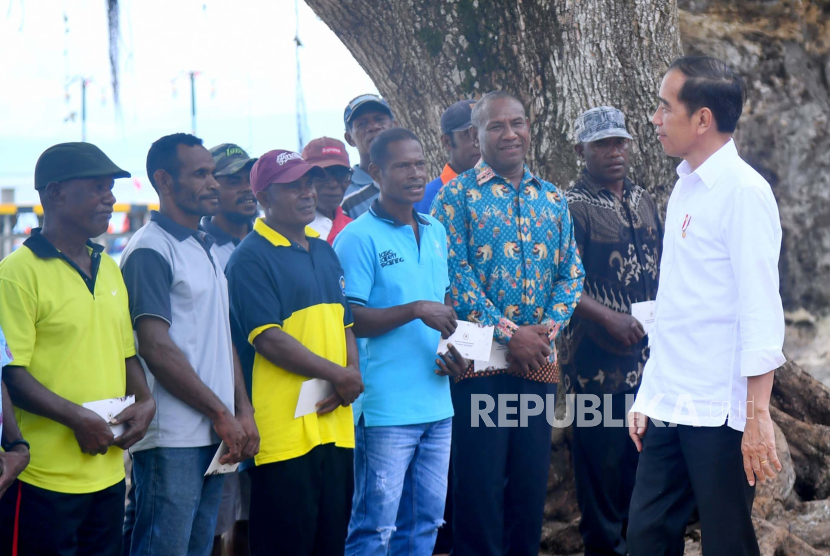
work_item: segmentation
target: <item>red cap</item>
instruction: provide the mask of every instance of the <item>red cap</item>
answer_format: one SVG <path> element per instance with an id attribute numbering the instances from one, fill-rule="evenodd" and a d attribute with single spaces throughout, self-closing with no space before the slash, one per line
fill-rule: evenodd
<path id="1" fill-rule="evenodd" d="M 311 140 L 304 148 L 302 154 L 303 159 L 311 164 L 315 164 L 323 168 L 331 166 L 344 166 L 347 168 L 351 168 L 349 157 L 345 145 L 340 141 L 336 139 L 325 137 Z"/>
<path id="2" fill-rule="evenodd" d="M 254 194 L 264 190 L 273 183 L 290 183 L 299 179 L 312 170 L 324 175 L 324 171 L 320 166 L 307 163 L 298 153 L 285 150 L 272 150 L 260 157 L 251 169 L 250 178 Z"/>

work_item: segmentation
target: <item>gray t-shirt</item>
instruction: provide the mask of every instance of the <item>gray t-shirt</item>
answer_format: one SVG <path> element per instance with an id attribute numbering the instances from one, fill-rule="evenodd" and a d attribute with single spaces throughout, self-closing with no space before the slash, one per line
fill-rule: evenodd
<path id="1" fill-rule="evenodd" d="M 121 268 L 129 294 L 131 315 L 134 327 L 138 319 L 148 317 L 161 318 L 170 324 L 169 333 L 174 342 L 182 351 L 199 377 L 233 413 L 234 409 L 234 379 L 227 282 L 213 241 L 205 232 L 192 230 L 176 223 L 160 213 L 153 211 L 150 222 L 139 230 L 130 240 L 122 255 Z M 198 447 L 219 443 L 210 419 L 174 396 L 155 380 L 141 359 L 156 405 L 156 413 L 145 437 L 132 448 L 141 450 L 159 447 Z"/>

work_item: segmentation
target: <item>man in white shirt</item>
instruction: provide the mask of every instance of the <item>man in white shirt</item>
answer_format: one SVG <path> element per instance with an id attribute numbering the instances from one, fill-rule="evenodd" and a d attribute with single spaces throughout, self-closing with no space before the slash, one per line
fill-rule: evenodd
<path id="1" fill-rule="evenodd" d="M 641 453 L 630 511 L 628 543 L 631 556 L 683 554 L 685 525 L 696 506 L 701 520 L 703 555 L 759 555 L 751 514 L 756 479 L 763 482 L 780 470 L 769 406 L 774 370 L 783 364 L 784 317 L 779 291 L 778 260 L 782 235 L 777 206 L 768 182 L 740 158 L 732 138 L 745 98 L 745 84 L 739 75 L 719 59 L 686 56 L 675 61 L 663 79 L 659 95 L 660 104 L 652 119 L 666 154 L 684 159 L 677 169 L 679 177 L 668 204 L 655 322 L 650 331 L 651 353 L 630 418 L 630 434 Z"/>

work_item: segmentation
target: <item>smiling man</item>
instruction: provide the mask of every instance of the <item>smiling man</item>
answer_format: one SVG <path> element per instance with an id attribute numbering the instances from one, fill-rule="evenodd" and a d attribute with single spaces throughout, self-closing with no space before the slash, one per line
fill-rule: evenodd
<path id="1" fill-rule="evenodd" d="M 255 222 L 254 229 L 235 251 L 227 266 L 235 344 L 238 348 L 262 437 L 262 448 L 249 469 L 252 484 L 250 518 L 250 549 L 253 556 L 303 556 L 343 554 L 353 487 L 354 429 L 350 405 L 363 390 L 351 311 L 344 294 L 346 280 L 334 250 L 308 226 L 315 219 L 317 194 L 311 179 L 326 176 L 321 167 L 310 165 L 296 152 L 275 149 L 261 156 L 251 171 L 252 188 L 266 215 Z M 310 377 L 330 382 L 334 393 L 317 405 L 319 411 L 294 418 L 302 386 Z"/>
<path id="2" fill-rule="evenodd" d="M 625 417 L 627 395 L 632 401 L 649 351 L 642 324 L 631 316 L 632 304 L 653 300 L 657 292 L 659 256 L 662 250 L 662 231 L 655 203 L 645 190 L 628 179 L 630 136 L 625 127 L 625 116 L 615 108 L 606 106 L 591 109 L 580 115 L 575 124 L 576 152 L 585 165 L 580 177 L 566 196 L 574 224 L 575 237 L 585 271 L 584 289 L 573 318 L 562 334 L 560 357 L 567 393 L 596 395 L 600 401 L 596 409 L 620 421 Z M 596 426 L 574 427 L 573 454 L 578 503 L 581 514 L 580 528 L 587 556 L 627 554 L 626 527 L 638 456 L 625 427 L 613 427 L 604 422 Z"/>
<path id="3" fill-rule="evenodd" d="M 560 372 L 553 345 L 560 327 L 568 322 L 582 291 L 583 270 L 577 251 L 567 202 L 557 187 L 532 174 L 524 161 L 530 146 L 529 122 L 521 102 L 504 91 L 488 92 L 476 104 L 472 113 L 473 134 L 483 159 L 443 187 L 432 204 L 432 213 L 448 230 L 448 259 L 452 300 L 459 318 L 495 327 L 494 341 L 506 347 L 511 362 L 507 368 L 496 367 L 476 373 L 472 368 L 456 379 L 452 392 L 455 415 L 452 443 L 453 477 L 453 554 L 457 556 L 538 555 L 550 457 L 551 426 L 542 413 L 528 417 L 527 426 L 490 427 L 469 418 L 478 407 L 471 402 L 474 394 L 498 399 L 500 395 L 537 396 L 540 401 L 555 392 Z"/>
<path id="4" fill-rule="evenodd" d="M 695 506 L 700 516 L 703 554 L 749 556 L 760 554 L 751 516 L 756 480 L 763 482 L 781 471 L 769 407 L 775 369 L 783 365 L 784 315 L 779 290 L 778 263 L 782 234 L 776 201 L 768 182 L 740 157 L 733 138 L 746 96 L 745 82 L 735 70 L 713 57 L 683 57 L 673 62 L 660 84 L 659 105 L 651 120 L 667 155 L 684 159 L 677 169 L 678 180 L 669 198 L 655 322 L 650 332 L 652 350 L 632 412 L 631 437 L 641 451 L 630 512 L 628 543 L 631 556 L 682 555 L 686 525 Z"/>
<path id="5" fill-rule="evenodd" d="M 257 159 L 249 157 L 243 149 L 235 144 L 227 143 L 213 147 L 210 151 L 216 166 L 214 177 L 219 185 L 219 206 L 215 215 L 202 217 L 200 227 L 214 239 L 219 257 L 219 262 L 223 269 L 234 249 L 251 230 L 257 211 L 257 202 L 251 188 L 250 171 Z"/>
<path id="6" fill-rule="evenodd" d="M 349 217 L 355 219 L 367 211 L 379 194 L 379 188 L 367 171 L 371 160 L 370 146 L 373 140 L 382 132 L 395 126 L 394 116 L 388 103 L 378 95 L 366 94 L 357 97 L 348 104 L 344 112 L 344 121 L 346 128 L 344 137 L 347 143 L 359 151 L 360 163 L 354 166 L 350 184 L 346 191 L 343 203 L 343 209 Z"/>
<path id="7" fill-rule="evenodd" d="M 317 206 L 315 219 L 309 226 L 320 234 L 320 238 L 333 245 L 334 240 L 339 233 L 352 219 L 345 214 L 341 206 L 345 192 L 349 185 L 353 171 L 350 166 L 349 156 L 344 144 L 338 140 L 326 137 L 311 140 L 303 149 L 302 156 L 309 164 L 316 165 L 325 170 L 325 176 L 317 176 L 312 179 L 313 185 L 317 193 Z"/>
<path id="8" fill-rule="evenodd" d="M 430 555 L 444 514 L 453 412 L 448 375 L 457 375 L 465 370 L 465 362 L 455 349 L 435 359 L 440 337 L 448 337 L 457 327 L 455 312 L 449 304 L 446 231 L 434 218 L 416 213 L 413 204 L 423 198 L 426 181 L 426 165 L 421 142 L 415 134 L 401 127 L 382 132 L 373 142 L 370 172 L 382 191 L 368 212 L 343 231 L 335 245 L 345 271 L 347 296 L 355 318 L 355 335 L 361 338 L 360 353 L 366 392 L 356 406 L 355 492 L 346 550 L 346 555 Z"/>
<path id="9" fill-rule="evenodd" d="M 219 185 L 213 176 L 215 166 L 212 156 L 197 137 L 181 133 L 163 137 L 152 144 L 147 157 L 147 173 L 160 198 L 160 211 L 151 213 L 151 220 L 131 238 L 121 258 L 122 271 L 130 296 L 130 309 L 140 354 L 158 409 L 144 440 L 133 447 L 133 476 L 135 480 L 135 521 L 131 537 L 131 555 L 207 556 L 211 551 L 224 477 L 220 475 L 204 476 L 221 440 L 227 444 L 231 452 L 219 461 L 228 462 L 251 458 L 258 450 L 259 440 L 239 363 L 232 345 L 229 317 L 228 287 L 212 237 L 197 228 L 201 217 L 216 214 L 219 206 Z"/>

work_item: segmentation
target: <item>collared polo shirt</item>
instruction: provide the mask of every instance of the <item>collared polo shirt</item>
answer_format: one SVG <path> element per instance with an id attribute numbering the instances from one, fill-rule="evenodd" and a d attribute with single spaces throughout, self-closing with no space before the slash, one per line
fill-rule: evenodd
<path id="1" fill-rule="evenodd" d="M 86 275 L 78 266 L 58 250 L 36 229 L 20 248 L 0 262 L 0 323 L 14 357 L 13 365 L 23 367 L 47 389 L 76 404 L 123 396 L 126 392 L 126 359 L 136 354 L 129 314 L 127 291 L 116 263 L 103 250 L 102 246 L 89 242 L 87 246 L 92 258 L 91 276 Z M 19 477 L 22 482 L 51 491 L 74 494 L 97 492 L 124 480 L 123 451 L 114 446 L 104 455 L 91 456 L 82 453 L 72 430 L 47 418 L 15 407 L 15 416 L 23 436 L 31 445 L 31 462 Z"/>
<path id="2" fill-rule="evenodd" d="M 205 232 L 213 238 L 218 261 L 223 271 L 226 266 L 231 254 L 241 241 L 241 240 L 227 233 L 212 222 L 210 217 L 203 217 L 199 226 L 201 230 Z M 252 226 L 249 223 L 249 232 Z"/>
<path id="3" fill-rule="evenodd" d="M 346 191 L 341 206 L 343 210 L 350 218 L 355 219 L 368 211 L 372 204 L 378 197 L 380 192 L 378 187 L 369 174 L 362 170 L 358 165 L 354 165 L 353 170 L 352 181 Z"/>
<path id="4" fill-rule="evenodd" d="M 333 249 L 310 228 L 306 228 L 309 250 L 291 242 L 265 223 L 264 219 L 257 219 L 253 230 L 233 253 L 227 267 L 235 345 L 239 354 L 261 439 L 260 451 L 253 461 L 258 465 L 287 460 L 302 456 L 318 445 L 332 443 L 341 448 L 354 448 L 354 432 L 351 407 L 340 407 L 322 417 L 314 413 L 295 419 L 294 414 L 302 385 L 308 378 L 279 367 L 254 350 L 253 343 L 258 335 L 271 328 L 278 328 L 295 339 L 311 352 L 341 366 L 347 366 L 346 328 L 353 325 L 352 315 L 343 292 L 343 271 Z"/>
<path id="5" fill-rule="evenodd" d="M 415 210 L 420 213 L 429 214 L 432 202 L 440 189 L 447 183 L 459 175 L 455 172 L 449 164 L 445 164 L 441 174 L 432 181 L 426 184 L 425 191 L 423 199 L 414 205 Z"/>
<path id="6" fill-rule="evenodd" d="M 370 210 L 343 230 L 335 241 L 335 248 L 346 273 L 346 296 L 351 304 L 373 308 L 387 308 L 418 301 L 443 302 L 449 288 L 446 233 L 442 225 L 432 217 L 415 213 L 419 228 L 420 244 L 416 240 L 412 227 L 397 221 L 375 200 Z M 359 343 L 365 391 L 355 404 L 356 423 L 362 414 L 366 426 L 398 426 L 434 422 L 454 416 L 448 378 L 434 374 L 436 354 L 441 334 L 417 319 L 378 337 L 361 339 Z"/>
<path id="7" fill-rule="evenodd" d="M 214 392 L 230 411 L 234 412 L 234 378 L 227 284 L 213 239 L 204 232 L 190 229 L 153 210 L 150 221 L 133 235 L 123 253 L 121 261 L 122 272 L 130 297 L 130 311 L 134 326 L 140 318 L 152 317 L 162 319 L 170 325 L 169 334 L 204 384 Z M 148 382 L 157 406 L 156 413 L 144 438 L 132 450 L 141 450 L 159 447 L 199 447 L 219 443 L 209 418 L 176 397 L 157 381 L 142 359 Z"/>

